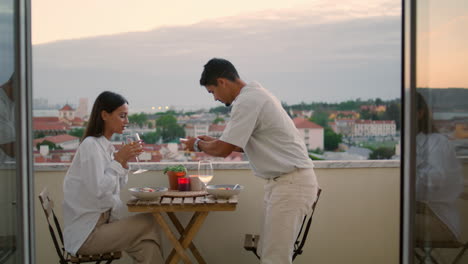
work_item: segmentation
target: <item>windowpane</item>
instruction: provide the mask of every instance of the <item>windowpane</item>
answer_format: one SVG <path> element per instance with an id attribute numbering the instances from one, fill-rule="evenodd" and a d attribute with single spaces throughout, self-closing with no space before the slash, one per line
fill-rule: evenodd
<path id="1" fill-rule="evenodd" d="M 440 263 L 452 263 L 468 239 L 467 165 L 468 145 L 468 89 L 468 80 L 466 73 L 466 62 L 468 58 L 468 39 L 466 35 L 468 8 L 467 2 L 462 0 L 452 1 L 417 1 L 417 57 L 416 64 L 417 72 L 416 111 L 416 184 L 415 188 L 416 208 L 414 232 L 415 236 L 415 259 L 428 257 L 425 263 L 435 263 L 428 258 L 434 258 Z M 468 262 L 468 256 L 463 256 L 459 263 Z"/>

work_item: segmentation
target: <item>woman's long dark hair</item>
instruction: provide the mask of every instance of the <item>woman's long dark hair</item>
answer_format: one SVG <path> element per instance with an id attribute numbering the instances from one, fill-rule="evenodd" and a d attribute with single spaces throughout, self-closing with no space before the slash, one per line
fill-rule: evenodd
<path id="1" fill-rule="evenodd" d="M 104 126 L 104 122 L 101 116 L 101 113 L 104 109 L 107 113 L 111 113 L 118 108 L 128 102 L 124 97 L 116 93 L 108 91 L 104 91 L 97 97 L 94 103 L 88 123 L 84 134 L 82 140 L 89 136 L 99 137 L 103 135 Z"/>
<path id="2" fill-rule="evenodd" d="M 432 112 L 431 112 L 427 103 L 423 96 L 418 92 L 416 92 L 416 107 L 418 118 L 417 116 L 416 130 L 418 133 L 421 132 L 425 134 L 438 133 L 438 131 L 434 125 L 434 121 L 432 117 Z"/>

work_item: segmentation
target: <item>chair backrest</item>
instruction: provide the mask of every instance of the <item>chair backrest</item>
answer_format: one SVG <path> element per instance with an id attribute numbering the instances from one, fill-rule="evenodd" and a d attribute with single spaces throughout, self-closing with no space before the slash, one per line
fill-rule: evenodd
<path id="1" fill-rule="evenodd" d="M 292 259 L 294 260 L 297 256 L 298 255 L 302 254 L 302 249 L 305 244 L 307 236 L 308 235 L 312 220 L 312 218 L 316 208 L 316 206 L 320 197 L 322 190 L 319 188 L 317 192 L 317 196 L 312 206 L 312 210 L 309 216 L 306 215 L 303 220 L 299 233 L 294 246 L 294 251 Z M 305 227 L 304 229 L 304 225 L 305 223 Z"/>
<path id="2" fill-rule="evenodd" d="M 60 225 L 58 220 L 54 212 L 54 202 L 50 197 L 46 186 L 39 195 L 39 199 L 41 203 L 43 211 L 44 211 L 48 225 L 49 231 L 53 240 L 56 251 L 60 259 L 60 263 L 68 263 L 65 257 L 66 255 L 64 247 L 63 237 Z M 54 227 L 51 223 L 51 217 L 54 223 Z M 60 244 L 58 243 L 60 239 Z"/>

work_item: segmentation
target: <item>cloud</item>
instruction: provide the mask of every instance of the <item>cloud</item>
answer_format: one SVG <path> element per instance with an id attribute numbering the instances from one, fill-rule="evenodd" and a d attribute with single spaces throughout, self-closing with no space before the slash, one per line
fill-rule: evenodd
<path id="1" fill-rule="evenodd" d="M 181 107 L 209 107 L 216 106 L 211 97 L 197 84 L 204 63 L 212 57 L 223 57 L 233 61 L 244 80 L 258 80 L 281 99 L 289 104 L 316 101 L 338 101 L 356 98 L 394 98 L 400 96 L 400 17 L 392 15 L 378 16 L 358 16 L 363 12 L 350 9 L 342 12 L 331 9 L 327 12 L 321 11 L 316 15 L 307 15 L 311 10 L 282 13 L 276 11 L 267 16 L 260 14 L 256 16 L 236 17 L 219 21 L 208 21 L 188 26 L 161 28 L 146 32 L 138 32 L 37 45 L 33 47 L 35 97 L 47 97 L 52 102 L 72 101 L 79 97 L 89 97 L 92 101 L 100 91 L 107 89 L 118 91 L 125 95 L 134 107 L 145 110 L 154 105 L 173 105 Z M 326 17 L 341 17 L 332 20 Z M 348 14 L 345 20 L 341 14 Z"/>

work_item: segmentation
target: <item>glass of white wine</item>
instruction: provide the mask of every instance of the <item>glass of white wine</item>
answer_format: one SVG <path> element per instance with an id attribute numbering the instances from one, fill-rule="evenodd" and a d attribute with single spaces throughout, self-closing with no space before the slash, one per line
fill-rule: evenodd
<path id="1" fill-rule="evenodd" d="M 213 176 L 213 169 L 212 162 L 209 160 L 200 160 L 198 164 L 198 176 L 199 180 L 203 183 L 205 191 L 208 183 L 212 180 Z"/>
<path id="2" fill-rule="evenodd" d="M 130 143 L 135 142 L 140 143 L 141 141 L 139 134 L 135 132 L 133 132 L 125 135 L 127 145 L 128 144 L 132 144 Z M 138 174 L 143 173 L 149 171 L 141 168 L 140 162 L 137 155 L 136 158 L 135 156 L 137 163 L 139 169 L 131 173 L 136 174 Z"/>

